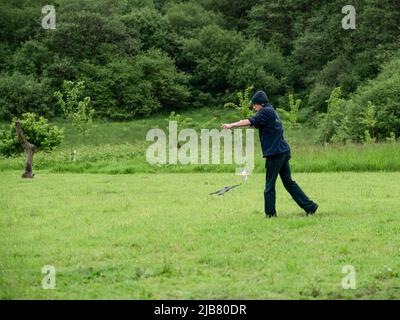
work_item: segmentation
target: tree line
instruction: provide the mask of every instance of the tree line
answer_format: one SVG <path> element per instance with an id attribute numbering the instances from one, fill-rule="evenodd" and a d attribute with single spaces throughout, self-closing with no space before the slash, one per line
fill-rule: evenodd
<path id="1" fill-rule="evenodd" d="M 280 0 L 199 0 L 195 1 L 163 0 L 53 0 L 56 13 L 56 29 L 42 29 L 42 8 L 49 1 L 33 0 L 0 0 L 0 119 L 8 120 L 27 112 L 34 112 L 47 117 L 63 115 L 54 93 L 63 89 L 64 80 L 85 83 L 83 97 L 88 96 L 95 111 L 95 116 L 115 120 L 127 120 L 150 115 L 156 112 L 169 112 L 204 106 L 220 106 L 229 101 L 237 101 L 237 93 L 250 86 L 265 90 L 276 107 L 290 112 L 289 96 L 292 101 L 301 100 L 298 121 L 320 126 L 325 141 L 365 140 L 367 136 L 380 140 L 392 135 L 400 136 L 400 76 L 399 47 L 400 3 L 395 0 L 357 0 L 351 1 L 356 10 L 356 29 L 346 30 L 342 26 L 344 1 Z"/>

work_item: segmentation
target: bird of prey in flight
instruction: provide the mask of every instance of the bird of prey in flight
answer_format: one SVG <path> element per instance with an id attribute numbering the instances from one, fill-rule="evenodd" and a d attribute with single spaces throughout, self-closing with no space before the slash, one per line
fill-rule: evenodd
<path id="1" fill-rule="evenodd" d="M 235 188 L 240 186 L 242 184 L 237 184 L 239 185 L 228 186 L 224 187 L 224 188 L 217 191 L 209 194 L 209 195 L 213 195 L 215 194 L 219 196 L 223 195 L 227 192 Z"/>

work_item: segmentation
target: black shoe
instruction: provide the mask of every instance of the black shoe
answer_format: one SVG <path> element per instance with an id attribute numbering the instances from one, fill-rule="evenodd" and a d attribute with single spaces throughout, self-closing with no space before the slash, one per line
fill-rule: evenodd
<path id="1" fill-rule="evenodd" d="M 317 210 L 319 206 L 317 205 L 319 204 L 316 204 L 314 209 L 305 213 L 308 215 L 312 215 L 315 214 L 315 213 Z"/>
<path id="2" fill-rule="evenodd" d="M 266 214 L 268 213 L 265 214 L 266 218 L 270 218 L 277 217 L 276 213 L 270 214 Z"/>

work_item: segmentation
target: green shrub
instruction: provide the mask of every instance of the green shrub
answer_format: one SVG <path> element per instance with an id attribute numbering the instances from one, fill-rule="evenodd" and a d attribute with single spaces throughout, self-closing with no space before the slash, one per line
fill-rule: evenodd
<path id="1" fill-rule="evenodd" d="M 54 97 L 55 96 L 65 116 L 70 120 L 72 124 L 79 132 L 82 136 L 84 140 L 87 136 L 91 126 L 94 112 L 94 109 L 91 107 L 90 98 L 89 96 L 83 97 L 83 93 L 85 89 L 84 81 L 82 81 L 75 83 L 71 81 L 64 81 L 63 88 L 63 92 L 58 91 L 54 93 Z"/>
<path id="2" fill-rule="evenodd" d="M 225 30 L 215 25 L 210 25 L 203 28 L 195 38 L 186 39 L 183 41 L 182 58 L 187 70 L 193 73 L 192 83 L 197 87 L 213 94 L 220 93 L 224 93 L 230 86 L 227 80 L 229 70 L 233 67 L 232 62 L 239 52 L 242 51 L 245 45 L 245 39 L 240 33 L 229 30 Z"/>
<path id="3" fill-rule="evenodd" d="M 86 94 L 90 96 L 97 115 L 104 117 L 119 120 L 124 120 L 131 119 L 138 116 L 147 116 L 162 108 L 171 110 L 174 109 L 184 108 L 190 95 L 187 87 L 188 79 L 186 74 L 177 70 L 172 59 L 168 55 L 157 49 L 151 49 L 132 58 L 124 58 L 116 59 L 104 66 L 99 66 L 88 63 L 82 63 L 81 68 L 87 88 Z"/>
<path id="4" fill-rule="evenodd" d="M 231 102 L 225 104 L 224 107 L 228 108 L 232 108 L 239 112 L 243 119 L 250 117 L 253 113 L 251 107 L 251 95 L 254 87 L 250 86 L 249 88 L 248 86 L 244 92 L 239 92 L 238 91 L 237 96 L 239 100 L 239 105 L 236 104 Z"/>
<path id="5" fill-rule="evenodd" d="M 277 108 L 277 110 L 283 117 L 283 122 L 291 128 L 300 128 L 301 126 L 299 122 L 298 123 L 299 114 L 299 110 L 301 102 L 301 99 L 294 99 L 294 95 L 293 94 L 289 94 L 288 99 L 289 97 L 289 111 L 284 110 L 286 109 L 281 108 Z"/>
<path id="6" fill-rule="evenodd" d="M 48 89 L 45 83 L 37 80 L 31 75 L 24 75 L 17 73 L 11 75 L 3 74 L 0 77 L 0 119 L 9 120 L 26 112 L 35 112 L 47 115 L 51 115 L 54 113 L 50 110 L 48 100 L 49 100 Z"/>
<path id="7" fill-rule="evenodd" d="M 51 126 L 44 117 L 39 117 L 33 113 L 24 113 L 20 120 L 22 129 L 27 140 L 34 145 L 36 151 L 42 150 L 46 151 L 50 151 L 60 144 L 63 138 L 63 130 L 58 128 L 57 126 Z M 6 130 L 0 132 L 0 154 L 7 156 L 11 156 L 16 155 L 22 151 L 22 148 L 16 134 L 15 124 L 17 119 L 15 117 Z"/>
<path id="8" fill-rule="evenodd" d="M 189 117 L 183 116 L 174 112 L 171 112 L 169 116 L 164 120 L 167 122 L 167 126 L 171 120 L 177 122 L 177 131 L 179 132 L 184 129 L 191 128 L 195 125 L 194 124 L 193 119 Z"/>
<path id="9" fill-rule="evenodd" d="M 169 53 L 173 44 L 171 32 L 166 18 L 156 9 L 147 7 L 143 7 L 141 8 L 137 8 L 128 14 L 121 16 L 120 20 L 126 27 L 128 33 L 132 39 L 139 39 L 141 50 L 147 50 L 151 48 L 157 48 L 167 50 Z"/>
<path id="10" fill-rule="evenodd" d="M 256 40 L 242 41 L 243 49 L 238 51 L 230 64 L 228 69 L 223 72 L 227 74 L 227 81 L 231 89 L 236 89 L 244 88 L 251 84 L 257 89 L 265 90 L 268 94 L 272 103 L 276 103 L 276 98 L 281 95 L 285 95 L 287 88 L 289 71 L 288 62 L 279 50 L 272 46 L 266 46 Z"/>
<path id="11" fill-rule="evenodd" d="M 41 75 L 46 64 L 50 62 L 50 53 L 44 45 L 38 41 L 34 40 L 30 40 L 25 42 L 16 52 L 13 57 L 12 63 L 15 70 L 23 74 L 39 76 Z"/>
<path id="12" fill-rule="evenodd" d="M 165 11 L 165 16 L 169 23 L 173 31 L 182 36 L 187 37 L 197 34 L 202 27 L 213 24 L 217 24 L 218 20 L 216 14 L 205 9 L 198 3 L 191 1 L 190 2 L 176 3 L 172 2 L 166 4 Z"/>
<path id="13" fill-rule="evenodd" d="M 320 134 L 319 140 L 325 143 L 330 142 L 338 132 L 342 122 L 345 118 L 345 114 L 344 101 L 341 97 L 341 88 L 337 86 L 332 92 L 329 99 L 327 101 L 328 108 L 326 113 L 321 115 L 321 119 L 319 127 Z M 335 141 L 340 140 L 336 136 Z M 343 138 L 343 133 L 341 133 L 341 137 Z"/>
<path id="14" fill-rule="evenodd" d="M 354 140 L 358 141 L 363 140 L 366 130 L 379 141 L 383 141 L 393 133 L 396 137 L 400 135 L 400 58 L 395 58 L 383 66 L 382 72 L 377 77 L 358 89 L 357 91 L 348 102 L 350 108 L 348 114 L 351 124 L 350 133 L 350 137 Z"/>

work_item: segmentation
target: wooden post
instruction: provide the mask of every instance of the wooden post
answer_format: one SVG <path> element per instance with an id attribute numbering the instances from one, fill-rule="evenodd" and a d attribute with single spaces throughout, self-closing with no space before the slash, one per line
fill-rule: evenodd
<path id="1" fill-rule="evenodd" d="M 16 131 L 19 141 L 21 144 L 25 152 L 26 158 L 25 168 L 25 172 L 22 174 L 22 178 L 33 178 L 34 174 L 32 173 L 32 169 L 33 157 L 35 152 L 35 148 L 34 145 L 28 142 L 25 137 L 19 120 L 17 120 L 16 123 Z"/>

